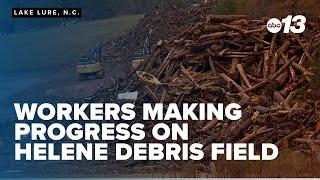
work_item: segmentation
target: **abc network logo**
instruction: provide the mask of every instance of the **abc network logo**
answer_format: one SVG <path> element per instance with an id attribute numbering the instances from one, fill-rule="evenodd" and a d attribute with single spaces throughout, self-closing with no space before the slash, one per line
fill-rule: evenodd
<path id="1" fill-rule="evenodd" d="M 297 15 L 293 17 L 292 15 L 288 15 L 288 16 L 280 21 L 279 19 L 275 18 L 270 19 L 267 23 L 267 28 L 269 32 L 273 33 L 277 33 L 281 31 L 283 26 L 283 33 L 289 33 L 290 31 L 293 33 L 300 33 L 304 32 L 305 29 L 306 17 L 302 15 Z"/>

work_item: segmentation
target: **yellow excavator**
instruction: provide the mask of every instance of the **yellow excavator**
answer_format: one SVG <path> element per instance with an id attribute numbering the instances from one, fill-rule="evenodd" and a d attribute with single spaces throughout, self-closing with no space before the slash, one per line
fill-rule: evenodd
<path id="1" fill-rule="evenodd" d="M 79 76 L 79 80 L 85 80 L 89 78 L 89 77 L 93 77 L 98 79 L 102 79 L 104 77 L 104 73 L 101 61 L 102 59 L 102 45 L 99 43 L 91 50 L 88 57 L 86 57 L 80 58 L 79 63 L 78 63 L 76 68 L 78 76 Z"/>

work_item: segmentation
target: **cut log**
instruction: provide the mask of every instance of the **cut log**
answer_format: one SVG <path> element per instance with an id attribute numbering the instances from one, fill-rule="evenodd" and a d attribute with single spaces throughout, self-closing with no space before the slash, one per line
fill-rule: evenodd
<path id="1" fill-rule="evenodd" d="M 221 76 L 223 79 L 229 83 L 233 84 L 239 93 L 244 93 L 245 91 L 242 87 L 233 80 L 228 76 L 226 74 L 222 73 Z"/>
<path id="2" fill-rule="evenodd" d="M 237 64 L 236 66 L 239 73 L 242 79 L 246 85 L 246 86 L 250 88 L 251 87 L 252 87 L 248 79 L 247 78 L 246 74 L 243 69 L 241 64 Z"/>
<path id="3" fill-rule="evenodd" d="M 213 22 L 215 23 L 220 22 L 229 22 L 241 19 L 245 19 L 246 17 L 246 15 L 208 15 L 206 21 L 209 22 Z"/>

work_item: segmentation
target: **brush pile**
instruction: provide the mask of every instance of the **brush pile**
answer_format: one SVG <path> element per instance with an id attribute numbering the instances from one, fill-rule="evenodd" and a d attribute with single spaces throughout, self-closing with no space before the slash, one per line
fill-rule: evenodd
<path id="1" fill-rule="evenodd" d="M 197 4 L 180 8 L 170 4 L 166 4 L 162 6 L 156 8 L 151 12 L 146 14 L 138 24 L 136 28 L 130 33 L 115 40 L 116 41 L 108 42 L 105 46 L 105 54 L 108 60 L 120 59 L 127 60 L 132 57 L 134 53 L 141 52 L 143 48 L 143 44 L 146 38 L 149 37 L 152 45 L 156 42 L 161 39 L 167 39 L 175 35 L 188 27 L 193 24 L 203 21 L 206 17 L 206 15 L 211 13 L 215 5 L 215 1 L 211 1 L 205 4 L 201 3 Z"/>
<path id="2" fill-rule="evenodd" d="M 139 91 L 139 96 L 136 102 L 138 107 L 140 103 L 147 102 L 176 103 L 181 107 L 182 103 L 223 103 L 227 104 L 235 102 L 242 106 L 242 118 L 236 122 L 228 120 L 221 121 L 215 120 L 197 122 L 190 121 L 190 135 L 194 142 L 200 142 L 206 146 L 213 142 L 272 143 L 276 144 L 279 148 L 294 147 L 310 152 L 320 145 L 320 120 L 319 116 L 320 102 L 315 100 L 303 97 L 304 94 L 312 94 L 313 90 L 307 88 L 316 75 L 311 66 L 312 58 L 320 44 L 320 33 L 318 24 L 312 23 L 307 23 L 305 32 L 301 34 L 283 33 L 273 34 L 268 32 L 266 26 L 266 19 L 258 20 L 252 20 L 240 15 L 233 15 L 229 16 L 208 16 L 206 22 L 197 24 L 182 31 L 169 40 L 161 40 L 156 43 L 157 47 L 149 60 L 133 70 L 128 79 L 120 81 L 112 89 L 103 89 L 97 93 L 95 100 L 105 102 L 115 101 L 116 94 L 120 92 Z M 134 76 L 136 71 L 148 72 L 152 76 L 146 79 Z M 154 82 L 162 82 L 153 84 L 150 79 L 156 78 Z"/>

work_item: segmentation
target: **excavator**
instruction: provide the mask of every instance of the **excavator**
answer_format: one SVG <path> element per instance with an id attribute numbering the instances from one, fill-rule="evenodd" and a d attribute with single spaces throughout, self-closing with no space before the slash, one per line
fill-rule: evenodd
<path id="1" fill-rule="evenodd" d="M 80 81 L 81 80 L 86 80 L 90 77 L 95 77 L 93 78 L 101 79 L 104 77 L 104 73 L 101 61 L 102 59 L 102 47 L 101 43 L 99 43 L 93 47 L 89 53 L 89 56 L 80 58 L 79 62 L 77 65 L 76 70 Z"/>

